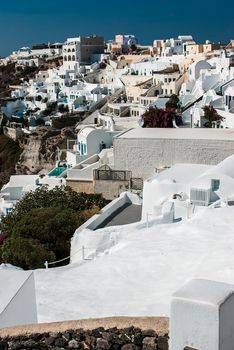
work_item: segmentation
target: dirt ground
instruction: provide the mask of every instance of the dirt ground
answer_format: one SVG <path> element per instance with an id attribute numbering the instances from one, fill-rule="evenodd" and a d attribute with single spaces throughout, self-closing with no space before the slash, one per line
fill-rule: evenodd
<path id="1" fill-rule="evenodd" d="M 0 329 L 0 337 L 13 336 L 36 333 L 51 332 L 61 332 L 70 329 L 75 330 L 81 328 L 85 330 L 89 330 L 94 329 L 99 327 L 103 327 L 106 329 L 114 327 L 121 328 L 126 328 L 132 326 L 138 327 L 143 330 L 153 329 L 160 335 L 168 334 L 169 324 L 169 319 L 165 317 L 106 317 L 108 318 L 92 319 L 86 319 L 82 320 L 61 322 L 49 323 L 45 323 L 33 325 L 20 326 L 9 328 L 4 328 Z"/>

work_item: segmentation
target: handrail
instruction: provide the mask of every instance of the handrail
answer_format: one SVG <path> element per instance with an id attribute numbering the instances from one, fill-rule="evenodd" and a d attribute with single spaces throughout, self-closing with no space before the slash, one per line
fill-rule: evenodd
<path id="1" fill-rule="evenodd" d="M 49 265 L 53 265 L 60 262 L 67 260 L 71 258 L 79 252 L 82 251 L 82 260 L 89 260 L 91 259 L 86 259 L 85 256 L 85 249 L 94 249 L 96 254 L 97 252 L 97 251 L 95 247 L 91 247 L 85 248 L 85 246 L 82 246 L 81 248 L 76 251 L 76 252 L 71 255 L 68 256 L 62 259 L 55 261 L 51 262 L 45 261 L 44 265 L 47 270 L 49 266 Z"/>
<path id="2" fill-rule="evenodd" d="M 53 262 L 47 262 L 48 265 L 50 265 L 58 263 L 66 260 L 70 258 L 70 256 L 67 257 Z"/>
<path id="3" fill-rule="evenodd" d="M 45 261 L 44 266 L 45 264 L 46 270 L 50 264 L 51 265 L 64 261 L 69 259 L 79 252 L 79 251 L 83 251 L 84 249 L 83 245 L 82 248 L 78 249 L 76 252 L 71 255 L 68 256 L 62 259 L 55 261 L 51 262 Z"/>

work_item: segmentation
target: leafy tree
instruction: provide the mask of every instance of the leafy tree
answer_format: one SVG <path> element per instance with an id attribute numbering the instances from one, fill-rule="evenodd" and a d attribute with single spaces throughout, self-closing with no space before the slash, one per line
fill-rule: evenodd
<path id="1" fill-rule="evenodd" d="M 212 122 L 216 122 L 220 123 L 224 118 L 218 114 L 216 110 L 212 107 L 214 106 L 206 106 L 203 108 L 204 112 L 204 116 L 206 120 L 204 124 L 204 127 L 209 128 L 213 127 L 212 126 Z"/>
<path id="2" fill-rule="evenodd" d="M 59 106 L 58 104 L 58 111 L 61 113 L 68 113 L 69 111 L 69 109 L 67 105 L 65 106 L 64 104 L 60 104 Z"/>
<path id="3" fill-rule="evenodd" d="M 12 235 L 9 239 L 5 240 L 2 249 L 2 257 L 3 261 L 8 262 L 21 267 L 25 269 L 42 268 L 44 264 L 43 262 L 47 260 L 53 260 L 57 257 L 52 252 L 47 250 L 46 247 L 36 240 L 30 239 L 26 239 L 17 235 Z"/>
<path id="4" fill-rule="evenodd" d="M 176 94 L 172 94 L 168 101 L 166 102 L 166 106 L 165 104 L 167 110 L 171 110 L 174 111 L 179 108 L 181 107 L 179 98 Z"/>
<path id="5" fill-rule="evenodd" d="M 90 194 L 79 192 L 79 193 L 74 191 L 69 187 L 56 187 L 50 190 L 43 186 L 35 191 L 28 192 L 16 205 L 15 209 L 11 215 L 25 215 L 28 211 L 33 209 L 42 208 L 57 207 L 63 209 L 70 208 L 77 211 L 82 211 L 87 209 L 91 209 L 95 205 L 101 208 L 107 203 L 105 199 L 99 194 Z M 3 221 L 8 217 L 7 216 Z"/>
<path id="6" fill-rule="evenodd" d="M 18 202 L 12 213 L 9 214 L 3 218 L 0 224 L 1 235 L 0 248 L 0 262 L 7 262 L 21 267 L 25 269 L 29 269 L 42 267 L 45 261 L 53 261 L 62 259 L 69 255 L 70 247 L 70 240 L 77 228 L 102 208 L 107 202 L 101 195 L 95 194 L 78 193 L 67 187 L 59 187 L 49 190 L 45 187 L 42 187 L 33 192 L 27 193 L 22 200 Z"/>

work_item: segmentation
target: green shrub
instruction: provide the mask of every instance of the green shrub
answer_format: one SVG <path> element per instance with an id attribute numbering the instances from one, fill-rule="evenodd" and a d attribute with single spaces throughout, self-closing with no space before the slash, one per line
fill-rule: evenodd
<path id="1" fill-rule="evenodd" d="M 9 263 L 19 266 L 25 269 L 30 269 L 43 267 L 45 261 L 51 262 L 62 259 L 69 256 L 70 248 L 70 240 L 76 229 L 102 208 L 107 202 L 101 195 L 81 193 L 74 192 L 71 188 L 67 187 L 62 188 L 58 187 L 51 190 L 44 187 L 28 193 L 18 202 L 12 213 L 4 217 L 0 224 L 0 229 L 2 234 L 5 238 L 0 249 L 1 255 L 0 262 Z"/>

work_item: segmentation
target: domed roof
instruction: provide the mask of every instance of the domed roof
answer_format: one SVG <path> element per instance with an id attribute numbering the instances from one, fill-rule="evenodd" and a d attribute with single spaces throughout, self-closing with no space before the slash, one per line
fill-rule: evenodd
<path id="1" fill-rule="evenodd" d="M 217 165 L 216 170 L 217 171 L 221 173 L 231 177 L 234 178 L 234 155 L 231 155 L 225 159 Z"/>
<path id="2" fill-rule="evenodd" d="M 92 132 L 97 129 L 94 128 L 96 127 L 88 126 L 86 127 L 84 127 L 79 133 L 80 136 L 86 137 Z"/>
<path id="3" fill-rule="evenodd" d="M 234 154 L 233 154 L 222 161 L 218 164 L 207 171 L 203 174 L 202 173 L 202 177 L 203 177 L 208 175 L 209 176 L 213 174 L 216 176 L 221 175 L 219 176 L 224 175 L 230 177 L 234 179 Z"/>

